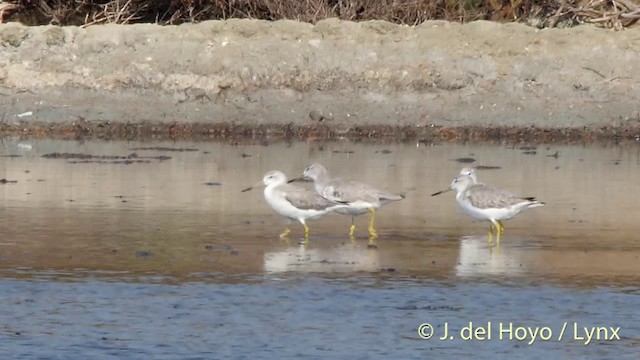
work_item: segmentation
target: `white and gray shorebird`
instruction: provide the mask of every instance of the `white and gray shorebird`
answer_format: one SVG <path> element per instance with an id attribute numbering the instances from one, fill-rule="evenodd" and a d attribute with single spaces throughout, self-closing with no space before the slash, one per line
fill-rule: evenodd
<path id="1" fill-rule="evenodd" d="M 471 169 L 471 175 L 466 167 L 452 182 L 449 189 L 437 192 L 431 195 L 435 196 L 451 190 L 456 190 L 456 201 L 461 210 L 467 215 L 476 219 L 490 221 L 491 223 L 488 236 L 490 244 L 495 230 L 496 242 L 498 245 L 500 241 L 500 235 L 504 233 L 504 226 L 501 221 L 511 219 L 526 209 L 543 206 L 545 204 L 537 200 L 533 197 L 522 197 L 506 191 L 499 189 L 477 182 L 474 169 Z"/>
<path id="2" fill-rule="evenodd" d="M 374 222 L 376 209 L 377 209 L 391 202 L 401 200 L 406 197 L 402 194 L 393 194 L 378 190 L 366 184 L 360 182 L 343 180 L 338 178 L 332 179 L 325 167 L 318 163 L 313 163 L 305 169 L 301 178 L 294 179 L 289 182 L 295 181 L 303 178 L 313 180 L 316 193 L 329 200 L 349 204 L 345 207 L 336 208 L 335 212 L 345 215 L 350 215 L 352 219 L 349 234 L 352 238 L 355 231 L 355 216 L 369 212 L 371 215 L 368 228 L 369 236 L 373 239 L 377 238 L 377 233 Z"/>
<path id="3" fill-rule="evenodd" d="M 263 178 L 262 181 L 251 187 L 242 190 L 242 192 L 248 191 L 261 184 L 265 184 L 264 197 L 268 205 L 278 214 L 290 220 L 297 220 L 303 225 L 304 229 L 305 239 L 308 239 L 309 233 L 309 228 L 306 224 L 306 220 L 317 219 L 328 213 L 337 209 L 348 207 L 348 205 L 335 201 L 329 200 L 312 191 L 287 184 L 287 179 L 285 174 L 280 171 L 274 170 L 266 173 Z M 280 235 L 281 238 L 286 238 L 290 232 L 290 228 L 286 228 Z"/>

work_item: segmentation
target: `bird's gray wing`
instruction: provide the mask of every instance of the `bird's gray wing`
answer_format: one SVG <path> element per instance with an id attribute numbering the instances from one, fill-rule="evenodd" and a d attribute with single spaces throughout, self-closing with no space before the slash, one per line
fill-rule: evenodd
<path id="1" fill-rule="evenodd" d="M 489 186 L 482 184 L 477 184 L 471 186 L 466 192 L 466 196 L 470 202 L 474 207 L 482 209 L 491 208 L 500 208 L 509 207 L 529 200 L 525 198 L 517 196 L 512 193 Z"/>
<path id="2" fill-rule="evenodd" d="M 385 192 L 376 189 L 364 183 L 353 181 L 346 181 L 339 179 L 334 179 L 325 187 L 322 195 L 331 200 L 342 202 L 351 203 L 357 201 L 363 201 L 373 203 L 380 201 L 397 201 L 405 198 L 405 195 L 398 195 Z"/>
<path id="3" fill-rule="evenodd" d="M 340 204 L 337 202 L 331 201 L 312 191 L 302 188 L 286 185 L 281 190 L 284 194 L 285 199 L 298 209 L 307 210 L 324 210 L 329 207 Z"/>
<path id="4" fill-rule="evenodd" d="M 335 201 L 351 203 L 357 201 L 375 202 L 379 200 L 381 192 L 363 183 L 352 181 L 347 181 L 340 179 L 333 179 L 324 189 L 322 195 L 328 199 Z"/>

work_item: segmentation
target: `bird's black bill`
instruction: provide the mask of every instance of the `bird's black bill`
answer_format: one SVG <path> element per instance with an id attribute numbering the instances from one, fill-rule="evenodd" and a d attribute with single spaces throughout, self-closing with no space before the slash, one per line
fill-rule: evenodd
<path id="1" fill-rule="evenodd" d="M 254 185 L 242 190 L 241 192 L 246 192 L 251 190 L 261 185 L 262 183 L 262 181 L 255 183 Z"/>
<path id="2" fill-rule="evenodd" d="M 436 196 L 446 192 L 451 191 L 451 189 L 447 189 L 445 190 L 439 191 L 435 193 L 431 194 L 431 196 Z"/>
<path id="3" fill-rule="evenodd" d="M 300 182 L 308 182 L 307 178 L 303 177 L 298 177 L 287 181 L 287 183 Z"/>

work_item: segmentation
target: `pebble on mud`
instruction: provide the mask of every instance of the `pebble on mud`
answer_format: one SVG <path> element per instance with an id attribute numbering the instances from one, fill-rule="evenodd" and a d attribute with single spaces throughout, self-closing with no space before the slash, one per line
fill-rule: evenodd
<path id="1" fill-rule="evenodd" d="M 310 111 L 309 116 L 312 121 L 319 122 L 333 120 L 333 116 L 330 112 L 328 115 L 324 115 L 321 111 L 317 110 L 314 110 Z"/>
<path id="2" fill-rule="evenodd" d="M 209 250 L 228 251 L 232 252 L 235 251 L 230 245 L 220 245 L 207 244 L 204 249 Z"/>

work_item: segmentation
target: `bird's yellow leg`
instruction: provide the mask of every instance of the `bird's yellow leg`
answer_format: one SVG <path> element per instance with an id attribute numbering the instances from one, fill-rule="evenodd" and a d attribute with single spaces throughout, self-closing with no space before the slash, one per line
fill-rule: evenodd
<path id="1" fill-rule="evenodd" d="M 493 230 L 494 227 L 492 223 L 490 223 L 490 226 L 488 234 L 488 245 L 490 245 L 492 244 Z"/>
<path id="2" fill-rule="evenodd" d="M 307 246 L 309 243 L 309 228 L 306 224 L 302 223 L 302 224 L 304 228 L 304 238 L 298 243 L 301 245 Z"/>
<path id="3" fill-rule="evenodd" d="M 369 231 L 370 238 L 377 238 L 377 233 L 375 229 L 374 223 L 375 219 L 375 210 L 374 208 L 370 208 L 369 211 L 371 215 L 368 231 Z"/>
<path id="4" fill-rule="evenodd" d="M 489 250 L 491 256 L 494 257 L 499 258 L 500 256 L 500 251 L 501 247 L 499 246 L 495 246 Z"/>
<path id="5" fill-rule="evenodd" d="M 285 228 L 285 229 L 280 235 L 279 234 L 280 238 L 285 239 L 287 238 L 290 232 L 290 229 L 289 228 Z"/>
<path id="6" fill-rule="evenodd" d="M 355 229 L 355 223 L 354 225 L 355 220 L 353 216 L 352 215 L 352 220 L 349 233 L 350 238 L 352 238 L 354 237 Z"/>
<path id="7" fill-rule="evenodd" d="M 504 233 L 504 226 L 501 221 L 497 221 L 500 227 L 500 235 L 503 235 Z"/>
<path id="8" fill-rule="evenodd" d="M 496 231 L 496 246 L 499 246 L 500 244 L 500 236 L 504 231 L 503 227 L 499 221 L 497 222 Z"/>

